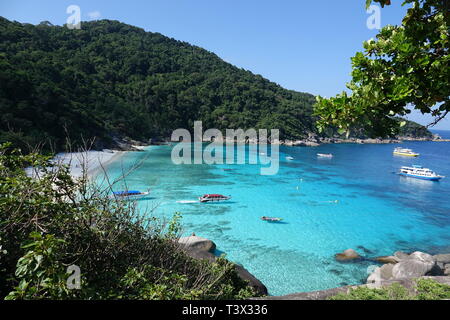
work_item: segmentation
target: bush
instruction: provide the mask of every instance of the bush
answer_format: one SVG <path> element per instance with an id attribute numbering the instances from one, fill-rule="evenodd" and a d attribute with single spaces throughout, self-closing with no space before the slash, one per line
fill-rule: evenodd
<path id="1" fill-rule="evenodd" d="M 399 284 L 394 284 L 388 287 L 379 289 L 373 289 L 366 287 L 359 287 L 350 290 L 350 292 L 346 294 L 344 293 L 339 294 L 330 298 L 330 300 L 409 300 L 410 298 L 408 292 L 404 287 Z"/>
<path id="2" fill-rule="evenodd" d="M 180 215 L 176 214 L 172 222 L 167 223 L 154 217 L 151 212 L 138 212 L 135 203 L 110 198 L 112 183 L 105 189 L 89 181 L 85 173 L 81 178 L 73 179 L 70 175 L 67 167 L 50 162 L 50 158 L 34 153 L 23 155 L 17 150 L 11 150 L 8 145 L 0 145 L 0 297 L 11 299 L 230 299 L 243 298 L 255 295 L 243 280 L 237 276 L 234 265 L 223 259 L 219 259 L 214 263 L 196 260 L 187 256 L 177 243 Z M 70 279 L 66 269 L 73 264 L 81 269 L 80 289 L 68 290 L 66 281 Z M 35 178 L 28 177 L 23 170 L 27 165 L 38 169 Z"/>
<path id="3" fill-rule="evenodd" d="M 407 289 L 398 283 L 395 283 L 389 286 L 378 289 L 376 289 L 365 287 L 359 287 L 352 289 L 347 293 L 342 293 L 329 298 L 331 300 L 437 300 L 450 299 L 450 286 L 448 285 L 439 283 L 431 279 L 417 279 L 416 281 L 415 294 L 409 293 Z"/>

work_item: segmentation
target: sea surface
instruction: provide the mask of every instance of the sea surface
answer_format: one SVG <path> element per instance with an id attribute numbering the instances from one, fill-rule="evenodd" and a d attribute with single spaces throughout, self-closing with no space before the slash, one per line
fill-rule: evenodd
<path id="1" fill-rule="evenodd" d="M 175 212 L 181 212 L 184 235 L 193 233 L 211 239 L 217 244 L 217 255 L 224 253 L 229 260 L 241 264 L 265 284 L 271 295 L 326 289 L 344 285 L 364 283 L 374 263 L 370 258 L 392 254 L 398 250 L 410 252 L 417 250 L 433 253 L 450 252 L 450 142 L 406 142 L 402 144 L 334 144 L 317 147 L 279 147 L 280 170 L 276 176 L 260 176 L 260 165 L 174 165 L 171 160 L 171 146 L 150 146 L 143 152 L 132 152 L 107 166 L 108 176 L 113 180 L 138 161 L 142 162 L 140 167 L 126 177 L 127 189 L 151 190 L 151 197 L 137 202 L 142 211 L 154 208 L 152 214 L 168 220 Z M 448 177 L 439 182 L 430 182 L 396 175 L 400 166 L 420 164 Z M 367 259 L 354 263 L 342 263 L 335 261 L 334 254 L 352 247 Z M 229 202 L 199 204 L 198 196 L 209 193 L 217 193 L 233 196 Z M 421 154 L 418 158 L 393 156 L 392 151 L 397 146 L 408 147 Z M 282 223 L 262 222 L 261 216 L 282 217 Z M 333 153 L 333 159 L 318 159 L 316 153 Z M 439 131 L 442 137 L 450 138 L 449 132 Z M 122 184 L 114 187 L 118 190 L 126 187 Z M 295 160 L 286 160 L 289 155 Z"/>

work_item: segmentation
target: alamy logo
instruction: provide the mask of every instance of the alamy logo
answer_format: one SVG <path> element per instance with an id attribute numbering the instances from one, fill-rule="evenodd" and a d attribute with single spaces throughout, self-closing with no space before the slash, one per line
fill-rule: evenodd
<path id="1" fill-rule="evenodd" d="M 171 138 L 171 142 L 178 142 L 172 150 L 171 158 L 173 163 L 177 165 L 184 164 L 224 164 L 224 149 L 226 155 L 225 164 L 246 164 L 246 143 L 249 147 L 248 164 L 258 164 L 262 165 L 260 169 L 261 175 L 274 175 L 278 173 L 279 167 L 279 129 L 272 129 L 269 138 L 267 129 L 261 129 L 257 131 L 254 129 L 249 129 L 245 131 L 241 129 L 226 129 L 226 135 L 225 140 L 221 131 L 217 129 L 208 129 L 203 133 L 202 121 L 196 121 L 194 124 L 194 139 L 192 139 L 191 133 L 185 129 L 178 129 L 173 132 Z M 210 142 L 210 144 L 203 148 L 203 142 Z M 270 144 L 270 157 L 268 150 Z"/>
<path id="2" fill-rule="evenodd" d="M 371 15 L 367 20 L 366 24 L 368 29 L 372 30 L 377 29 L 377 30 L 381 29 L 381 10 L 380 6 L 376 5 L 370 5 L 366 12 Z"/>
<path id="3" fill-rule="evenodd" d="M 79 6 L 75 5 L 71 5 L 67 7 L 66 12 L 66 13 L 71 15 L 66 19 L 66 24 L 69 29 L 81 29 L 81 10 Z"/>
<path id="4" fill-rule="evenodd" d="M 81 272 L 80 268 L 76 265 L 70 265 L 67 269 L 67 273 L 71 275 L 68 277 L 66 282 L 67 288 L 71 290 L 76 289 L 81 289 Z"/>

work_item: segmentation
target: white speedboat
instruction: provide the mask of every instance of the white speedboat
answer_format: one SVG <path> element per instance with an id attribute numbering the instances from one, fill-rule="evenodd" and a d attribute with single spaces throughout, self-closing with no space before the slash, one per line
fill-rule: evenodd
<path id="1" fill-rule="evenodd" d="M 319 153 L 316 155 L 320 158 L 333 158 L 333 154 L 325 154 Z"/>
<path id="2" fill-rule="evenodd" d="M 286 159 L 287 160 L 291 161 L 295 159 L 294 158 L 290 156 L 287 156 Z"/>
<path id="3" fill-rule="evenodd" d="M 223 201 L 231 199 L 231 196 L 226 196 L 219 194 L 206 194 L 201 197 L 199 197 L 199 201 L 203 203 L 206 202 L 212 202 Z"/>
<path id="4" fill-rule="evenodd" d="M 424 180 L 437 181 L 445 177 L 437 174 L 433 171 L 427 168 L 423 168 L 422 166 L 414 165 L 413 167 L 409 167 L 403 166 L 400 170 L 399 175 L 415 178 Z"/>

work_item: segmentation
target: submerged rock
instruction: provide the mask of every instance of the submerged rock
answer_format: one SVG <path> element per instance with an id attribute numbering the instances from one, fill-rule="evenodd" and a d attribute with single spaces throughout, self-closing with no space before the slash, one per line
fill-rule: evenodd
<path id="1" fill-rule="evenodd" d="M 394 256 L 382 256 L 374 259 L 375 260 L 378 262 L 386 264 L 395 264 L 401 261 L 400 260 L 400 259 Z"/>
<path id="2" fill-rule="evenodd" d="M 358 259 L 362 258 L 360 256 L 355 250 L 351 249 L 347 249 L 341 253 L 337 253 L 335 256 L 335 259 L 339 261 L 346 261 Z"/>

